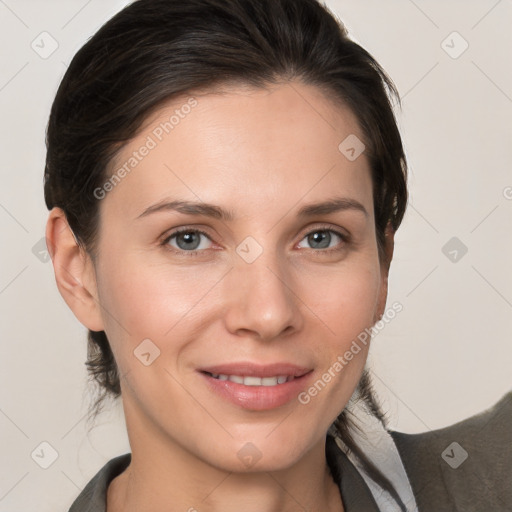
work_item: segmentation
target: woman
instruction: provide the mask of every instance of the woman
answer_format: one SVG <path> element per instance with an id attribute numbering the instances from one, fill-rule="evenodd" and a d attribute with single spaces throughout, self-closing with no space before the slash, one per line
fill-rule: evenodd
<path id="1" fill-rule="evenodd" d="M 458 510 L 510 504 L 506 477 L 493 475 L 476 502 L 467 483 L 480 478 L 479 455 L 465 462 L 459 446 L 448 447 L 456 430 L 461 440 L 477 424 L 492 426 L 502 442 L 507 434 L 498 415 L 510 410 L 510 397 L 505 397 L 499 408 L 460 426 L 418 437 L 386 432 L 365 368 L 369 345 L 368 332 L 376 322 L 390 316 L 396 305 L 386 308 L 387 278 L 393 252 L 393 238 L 407 208 L 406 161 L 390 100 L 399 98 L 393 83 L 374 59 L 351 39 L 325 8 L 314 0 L 137 0 L 111 19 L 75 56 L 59 88 L 48 124 L 45 196 L 50 213 L 46 234 L 59 290 L 78 320 L 89 329 L 88 369 L 103 389 L 95 411 L 107 395 L 122 397 L 131 452 L 108 462 L 78 497 L 70 511 L 199 510 L 295 511 Z M 446 456 L 461 477 L 446 487 Z M 373 440 L 360 422 L 370 412 L 371 431 L 379 433 Z M 500 458 L 500 474 L 510 469 L 510 458 Z M 469 441 L 458 442 L 466 452 Z"/>

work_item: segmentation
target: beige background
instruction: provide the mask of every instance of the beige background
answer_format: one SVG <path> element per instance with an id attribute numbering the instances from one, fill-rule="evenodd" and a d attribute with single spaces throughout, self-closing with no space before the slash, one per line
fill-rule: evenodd
<path id="1" fill-rule="evenodd" d="M 373 341 L 371 361 L 375 384 L 396 431 L 417 432 L 446 426 L 489 407 L 511 388 L 512 346 L 512 171 L 512 73 L 510 64 L 512 53 L 512 2 L 508 1 L 332 0 L 327 3 L 344 21 L 352 36 L 378 59 L 396 83 L 404 103 L 399 119 L 410 167 L 410 205 L 397 239 L 390 279 L 389 305 L 398 300 L 404 309 Z M 0 0 L 0 56 L 1 156 L 0 220 L 1 238 L 0 295 L 1 332 L 0 430 L 1 434 L 0 512 L 66 510 L 83 487 L 108 459 L 129 450 L 120 406 L 100 416 L 94 429 L 87 434 L 84 418 L 88 404 L 85 365 L 86 346 L 85 331 L 64 304 L 55 285 L 51 264 L 36 257 L 47 217 L 43 199 L 44 131 L 53 97 L 68 63 L 81 44 L 127 2 L 96 0 Z M 44 30 L 59 44 L 55 52 L 44 60 L 30 46 Z M 469 249 L 466 254 L 453 263 L 442 250 L 453 236 Z M 47 463 L 54 449 L 58 458 L 45 470 L 30 455 L 41 452 L 41 442 Z"/>

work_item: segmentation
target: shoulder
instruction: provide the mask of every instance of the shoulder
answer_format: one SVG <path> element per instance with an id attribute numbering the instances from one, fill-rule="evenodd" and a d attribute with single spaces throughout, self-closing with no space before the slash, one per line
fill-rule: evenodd
<path id="1" fill-rule="evenodd" d="M 473 511 L 490 510 L 497 512 L 512 510 L 512 391 L 505 395 L 492 407 L 476 415 L 448 427 L 418 434 L 408 434 L 390 431 L 398 450 L 411 484 L 420 512 L 431 510 L 438 512 L 447 511 Z"/>
<path id="2" fill-rule="evenodd" d="M 68 512 L 105 512 L 106 508 L 106 501 L 107 489 L 111 481 L 125 470 L 131 462 L 131 453 L 127 453 L 112 459 L 105 464 L 88 483 L 73 503 Z"/>

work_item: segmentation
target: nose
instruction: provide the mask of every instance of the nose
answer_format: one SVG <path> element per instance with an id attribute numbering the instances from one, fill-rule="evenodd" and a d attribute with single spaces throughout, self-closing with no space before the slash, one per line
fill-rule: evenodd
<path id="1" fill-rule="evenodd" d="M 264 340 L 271 340 L 301 330 L 303 319 L 300 307 L 301 301 L 294 291 L 294 279 L 285 262 L 278 262 L 274 251 L 265 251 L 255 262 L 248 263 L 240 258 L 235 261 L 234 268 L 230 271 L 224 284 L 228 304 L 228 308 L 224 317 L 227 330 L 235 335 L 250 336 Z"/>

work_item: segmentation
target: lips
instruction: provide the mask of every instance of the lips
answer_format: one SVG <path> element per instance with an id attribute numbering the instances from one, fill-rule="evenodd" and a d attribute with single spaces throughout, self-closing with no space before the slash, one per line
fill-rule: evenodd
<path id="1" fill-rule="evenodd" d="M 244 409 L 255 411 L 263 411 L 277 408 L 293 401 L 298 395 L 310 382 L 314 375 L 313 369 L 289 363 L 275 363 L 266 365 L 245 362 L 210 366 L 197 370 L 210 392 L 235 405 Z"/>
<path id="2" fill-rule="evenodd" d="M 304 367 L 289 363 L 258 364 L 247 362 L 234 363 L 216 365 L 200 368 L 198 371 L 215 375 L 239 376 L 246 377 L 251 377 L 266 378 L 284 376 L 288 378 L 293 377 L 300 377 L 311 371 L 311 368 Z"/>

